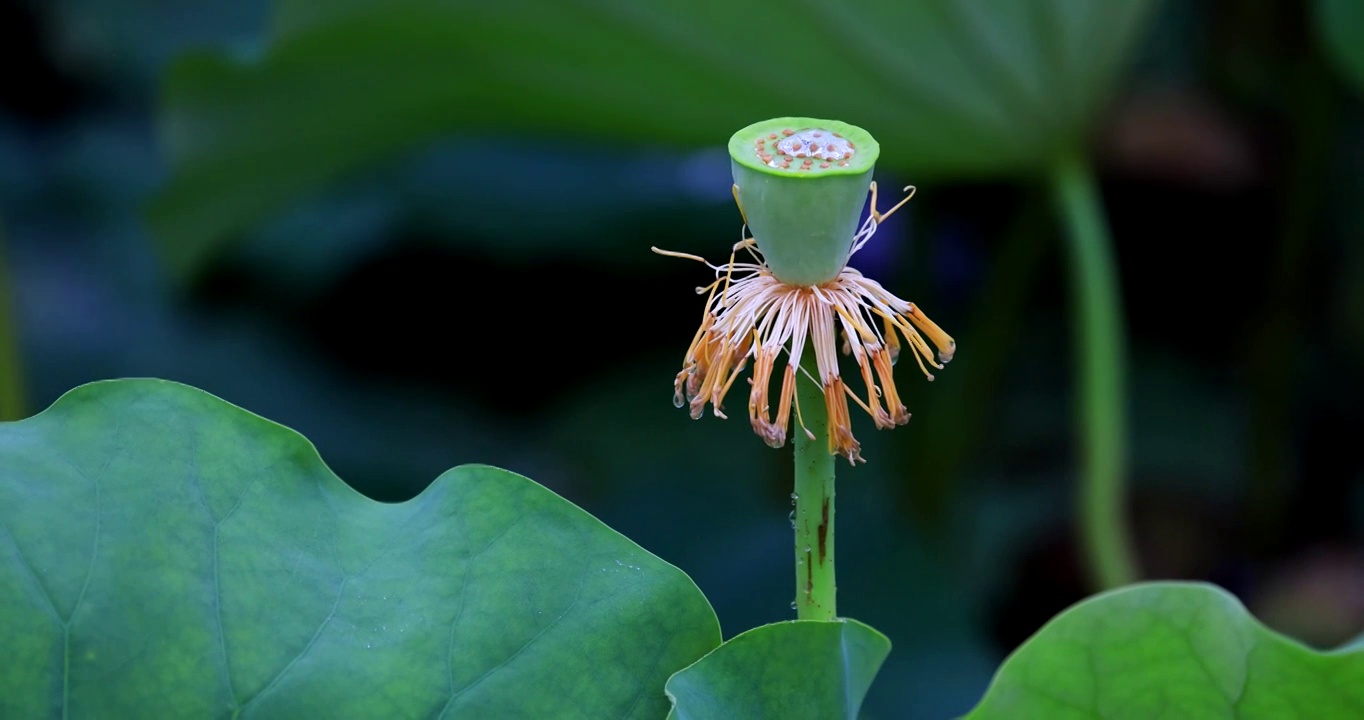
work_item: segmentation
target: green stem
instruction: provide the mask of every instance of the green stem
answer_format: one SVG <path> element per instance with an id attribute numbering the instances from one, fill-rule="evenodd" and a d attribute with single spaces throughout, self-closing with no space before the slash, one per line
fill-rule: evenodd
<path id="1" fill-rule="evenodd" d="M 1078 420 L 1083 472 L 1079 488 L 1080 536 L 1093 582 L 1102 590 L 1134 582 L 1136 571 L 1124 509 L 1126 414 L 1124 355 L 1124 333 L 1118 277 L 1108 230 L 1091 170 L 1084 158 L 1074 157 L 1060 161 L 1051 173 L 1055 200 L 1068 231 L 1068 247 L 1077 369 L 1080 377 Z"/>
<path id="2" fill-rule="evenodd" d="M 812 441 L 798 426 L 793 428 L 795 436 L 795 511 L 794 520 L 797 618 L 803 620 L 832 620 L 836 618 L 835 547 L 834 543 L 835 497 L 835 456 L 830 453 L 828 442 L 828 421 L 821 388 L 801 373 L 797 373 L 797 398 L 805 427 L 816 436 Z M 818 377 L 811 362 L 806 362 L 812 374 Z M 813 353 L 807 351 L 806 360 L 812 360 Z"/>
<path id="3" fill-rule="evenodd" d="M 24 416 L 23 376 L 20 361 L 16 312 L 13 299 L 13 281 L 6 262 L 3 233 L 0 229 L 0 421 L 17 420 Z"/>

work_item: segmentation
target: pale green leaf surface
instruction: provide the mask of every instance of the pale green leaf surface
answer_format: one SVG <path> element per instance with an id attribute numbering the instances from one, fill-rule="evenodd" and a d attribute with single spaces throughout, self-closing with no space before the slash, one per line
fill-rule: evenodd
<path id="1" fill-rule="evenodd" d="M 787 5 L 758 0 L 504 0 L 493 3 L 446 0 L 286 0 L 278 11 L 266 56 L 249 62 L 204 55 L 186 58 L 171 70 L 164 89 L 163 128 L 174 177 L 151 207 L 151 219 L 175 268 L 192 273 L 227 239 L 350 171 L 387 159 L 439 137 L 464 131 L 523 132 L 688 146 L 723 146 L 733 132 L 759 119 L 792 115 L 836 118 L 864 127 L 881 141 L 882 163 L 921 179 L 1031 172 L 1084 142 L 1153 3 L 1148 0 L 1030 0 L 1006 3 L 989 0 L 864 0 L 846 3 L 806 0 Z M 469 157 L 471 174 L 498 160 L 494 152 Z"/>
<path id="2" fill-rule="evenodd" d="M 737 718 L 748 720 L 855 720 L 867 690 L 889 652 L 891 643 L 881 633 L 855 620 L 841 619 L 834 621 L 792 621 L 762 626 L 738 635 L 668 680 L 666 689 L 674 704 L 669 720 L 719 720 Z"/>
<path id="3" fill-rule="evenodd" d="M 968 715 L 969 720 L 1058 720 L 1182 718 L 1234 718 L 1246 720 L 1326 720 L 1364 717 L 1364 651 L 1316 652 L 1262 626 L 1232 595 L 1214 586 L 1198 583 L 1159 582 L 1141 584 L 1105 593 L 1077 604 L 1048 623 L 1003 664 L 981 703 Z"/>
<path id="4" fill-rule="evenodd" d="M 664 680 L 720 643 L 718 622 L 691 579 L 544 488 L 515 474 L 482 465 L 451 469 L 412 501 L 388 505 L 364 498 L 334 476 L 303 437 L 202 392 L 169 382 L 140 380 L 83 385 L 34 418 L 0 426 L 0 637 L 6 640 L 0 668 L 0 717 L 523 718 L 657 718 L 667 711 Z"/>

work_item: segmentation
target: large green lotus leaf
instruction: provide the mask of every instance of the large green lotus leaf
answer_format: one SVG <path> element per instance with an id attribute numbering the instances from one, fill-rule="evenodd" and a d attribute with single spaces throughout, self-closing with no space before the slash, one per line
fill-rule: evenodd
<path id="1" fill-rule="evenodd" d="M 1364 4 L 1356 0 L 1317 0 L 1315 7 L 1316 25 L 1327 52 L 1342 74 L 1352 83 L 1358 92 L 1364 93 Z"/>
<path id="2" fill-rule="evenodd" d="M 541 718 L 656 718 L 666 713 L 665 680 L 719 644 L 718 622 L 706 601 L 688 577 L 531 480 L 492 467 L 466 466 L 449 471 L 411 502 L 384 505 L 361 496 L 330 472 L 304 437 L 197 390 L 158 380 L 104 382 L 76 389 L 34 419 L 0 425 L 0 672 L 0 717 Z"/>
<path id="3" fill-rule="evenodd" d="M 969 720 L 1089 719 L 1210 718 L 1343 720 L 1364 717 L 1364 651 L 1317 652 L 1270 630 L 1254 619 L 1233 595 L 1207 584 L 1163 582 L 1141 584 L 1105 593 L 1079 603 L 1052 620 L 1005 661 L 981 703 L 968 716 Z"/>
<path id="4" fill-rule="evenodd" d="M 738 718 L 749 720 L 813 720 L 856 719 L 865 694 L 890 650 L 890 641 L 879 632 L 855 620 L 841 619 L 834 621 L 793 621 L 761 626 L 738 635 L 668 680 L 665 691 L 675 704 L 668 720 L 724 720 Z"/>
<path id="5" fill-rule="evenodd" d="M 759 118 L 790 115 L 840 118 L 865 127 L 880 139 L 884 163 L 915 178 L 1030 172 L 1082 144 L 1153 4 L 1151 0 L 889 0 L 773 2 L 769 0 L 505 0 L 285 0 L 278 11 L 273 36 L 263 57 L 246 60 L 203 54 L 185 58 L 171 69 L 164 87 L 163 130 L 174 176 L 151 207 L 151 220 L 176 268 L 192 272 L 226 240 L 339 176 L 456 131 L 533 132 L 720 148 L 732 133 Z M 495 150 L 468 155 L 467 172 L 478 177 L 499 161 Z"/>

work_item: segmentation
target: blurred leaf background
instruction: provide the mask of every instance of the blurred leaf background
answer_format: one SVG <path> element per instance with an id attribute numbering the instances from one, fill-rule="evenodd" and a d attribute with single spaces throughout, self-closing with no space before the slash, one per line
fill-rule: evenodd
<path id="1" fill-rule="evenodd" d="M 337 473 L 376 499 L 406 499 L 454 464 L 487 461 L 534 477 L 693 576 L 715 606 L 727 635 L 790 616 L 789 453 L 770 451 L 737 419 L 692 421 L 671 406 L 671 379 L 700 314 L 698 267 L 648 254 L 650 244 L 716 257 L 739 237 L 724 143 L 735 129 L 773 114 L 830 115 L 868 128 L 883 144 L 882 185 L 918 184 L 916 199 L 859 256 L 859 265 L 957 335 L 959 358 L 930 385 L 907 378 L 913 422 L 892 434 L 861 429 L 869 464 L 841 474 L 840 611 L 886 632 L 895 646 L 863 709 L 869 717 L 949 717 L 974 705 L 1000 659 L 1056 612 L 1091 591 L 1076 538 L 1075 359 L 1064 233 L 1052 210 L 1045 173 L 1056 157 L 1083 152 L 1096 168 L 1112 235 L 1126 320 L 1128 507 L 1143 577 L 1212 580 L 1232 590 L 1273 627 L 1325 647 L 1364 632 L 1364 462 L 1352 446 L 1364 421 L 1364 203 L 1364 18 L 1349 0 L 1230 2 L 800 2 L 791 7 L 757 0 L 650 5 L 623 0 L 438 2 L 0 0 L 0 312 L 0 390 L 0 414 L 34 413 L 73 385 L 105 377 L 158 376 L 190 383 L 307 434 Z"/>

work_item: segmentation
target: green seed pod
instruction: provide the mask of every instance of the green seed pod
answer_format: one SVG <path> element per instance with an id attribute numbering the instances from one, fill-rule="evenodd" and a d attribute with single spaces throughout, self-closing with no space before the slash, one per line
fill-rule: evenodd
<path id="1" fill-rule="evenodd" d="M 866 200 L 879 146 L 867 131 L 840 121 L 789 117 L 755 123 L 734 134 L 728 144 L 737 199 L 749 228 L 772 273 L 784 283 L 795 286 L 813 286 L 835 279 L 845 266 Z"/>

